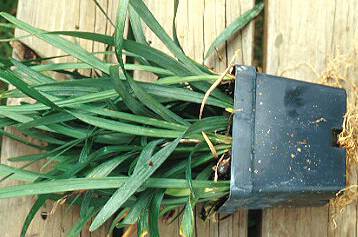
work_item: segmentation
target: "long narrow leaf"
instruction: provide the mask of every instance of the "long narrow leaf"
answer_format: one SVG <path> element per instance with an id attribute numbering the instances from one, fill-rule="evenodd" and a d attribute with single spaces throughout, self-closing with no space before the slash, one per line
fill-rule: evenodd
<path id="1" fill-rule="evenodd" d="M 132 194 L 134 194 L 139 187 L 149 178 L 170 155 L 175 149 L 179 143 L 182 136 L 180 136 L 168 145 L 161 149 L 156 154 L 151 157 L 147 167 L 139 167 L 139 170 L 131 176 L 129 177 L 128 181 L 123 184 L 113 195 L 108 201 L 98 214 L 90 227 L 91 232 L 92 231 L 98 228 L 114 214 Z"/>
<path id="2" fill-rule="evenodd" d="M 137 233 L 138 237 L 146 237 L 148 233 L 149 227 L 149 210 L 147 209 L 145 209 L 142 213 L 138 221 L 138 226 Z"/>
<path id="3" fill-rule="evenodd" d="M 161 190 L 161 191 L 156 192 L 151 201 L 149 209 L 150 209 L 150 213 L 149 230 L 150 236 L 159 236 L 159 227 L 160 209 L 161 205 L 164 195 L 164 191 Z"/>
<path id="4" fill-rule="evenodd" d="M 129 0 L 123 0 L 121 1 L 120 1 L 118 6 L 116 23 L 115 40 L 114 38 L 116 53 L 117 55 L 117 59 L 122 66 L 123 64 L 122 57 L 122 53 L 124 38 L 124 32 L 126 20 L 127 13 L 129 4 Z"/>
<path id="5" fill-rule="evenodd" d="M 189 198 L 185 206 L 183 216 L 180 227 L 180 235 L 183 237 L 193 237 L 194 235 L 194 229 L 195 223 L 193 209 L 192 204 Z"/>
<path id="6" fill-rule="evenodd" d="M 10 71 L 0 71 L 0 77 L 4 79 L 9 83 L 15 86 L 21 91 L 25 94 L 34 99 L 54 109 L 56 109 L 60 110 L 60 108 L 46 97 L 35 89 L 34 89 L 30 87 L 26 83 L 16 76 Z"/>
<path id="7" fill-rule="evenodd" d="M 148 163 L 158 145 L 164 141 L 161 139 L 158 140 L 155 140 L 147 144 L 143 149 L 138 159 L 135 167 L 134 168 L 133 174 L 136 174 L 137 172 L 142 170 L 143 166 L 145 167 L 148 166 Z"/>
<path id="8" fill-rule="evenodd" d="M 44 174 L 36 173 L 37 172 L 28 171 L 23 169 L 11 167 L 4 164 L 0 164 L 0 177 L 9 176 L 11 180 L 12 179 L 14 180 L 23 181 L 32 182 L 39 178 L 45 178 L 48 177 Z"/>
<path id="9" fill-rule="evenodd" d="M 136 96 L 140 101 L 153 111 L 162 117 L 165 121 L 175 122 L 179 123 L 183 125 L 189 125 L 189 123 L 184 120 L 179 116 L 168 109 L 161 104 L 154 98 L 150 95 L 139 85 L 134 80 L 134 79 L 129 76 L 128 77 L 128 81 Z"/>
<path id="10" fill-rule="evenodd" d="M 113 189 L 122 187 L 124 183 L 132 182 L 132 179 L 127 177 L 108 177 L 104 178 L 83 178 L 61 179 L 50 181 L 45 181 L 34 183 L 1 188 L 0 191 L 0 199 L 24 196 L 66 192 L 80 190 Z M 135 181 L 142 183 L 143 187 L 150 188 L 168 188 L 183 189 L 187 188 L 187 181 L 184 179 L 172 179 L 150 178 L 149 179 Z M 221 188 L 228 191 L 230 181 L 223 181 L 217 182 L 209 181 L 193 180 L 193 188 Z"/>
<path id="11" fill-rule="evenodd" d="M 3 12 L 0 15 L 15 25 L 19 28 L 27 32 L 32 34 L 41 39 L 52 45 L 77 58 L 82 61 L 87 63 L 95 68 L 108 73 L 109 68 L 106 64 L 101 61 L 96 57 L 78 45 L 57 35 L 53 34 L 45 34 L 45 31 L 36 28 L 22 21 L 7 13 Z"/>
<path id="12" fill-rule="evenodd" d="M 121 66 L 115 65 L 117 66 L 111 66 L 110 69 L 111 79 L 113 83 L 115 89 L 122 98 L 127 107 L 133 112 L 133 113 L 142 115 L 145 114 L 152 114 L 146 108 L 129 93 L 129 87 L 123 72 L 120 67 Z"/>
<path id="13" fill-rule="evenodd" d="M 128 134 L 131 134 L 141 136 L 159 137 L 164 138 L 170 138 L 177 137 L 182 133 L 178 131 L 173 131 L 161 129 L 148 128 L 144 127 L 127 124 L 111 120 L 84 114 L 79 113 L 75 112 L 71 112 L 72 116 L 73 115 L 84 122 L 97 127 L 110 130 Z"/>
<path id="14" fill-rule="evenodd" d="M 180 62 L 179 62 L 170 56 L 166 54 L 161 51 L 147 45 L 130 40 L 124 40 L 123 44 L 123 48 L 126 52 L 130 52 L 141 57 L 144 57 L 146 60 L 154 62 L 154 63 L 179 75 L 190 75 L 190 71 Z M 101 34 L 89 32 L 69 31 L 58 31 L 54 32 L 46 32 L 49 34 L 55 34 L 66 35 L 76 37 L 83 39 L 93 40 L 99 42 L 113 46 L 114 46 L 114 41 L 113 37 Z"/>
<path id="15" fill-rule="evenodd" d="M 127 225 L 134 224 L 136 223 L 145 209 L 147 209 L 148 206 L 152 199 L 153 195 L 154 195 L 153 190 L 149 189 L 141 194 L 136 201 L 136 202 L 129 212 L 128 214 L 121 224 Z"/>
<path id="16" fill-rule="evenodd" d="M 23 225 L 22 228 L 21 232 L 20 237 L 25 237 L 28 229 L 31 223 L 35 216 L 38 212 L 45 204 L 48 199 L 49 199 L 49 195 L 40 195 L 35 202 L 27 215 Z"/>
<path id="17" fill-rule="evenodd" d="M 72 228 L 70 232 L 69 232 L 67 236 L 70 237 L 76 237 L 80 235 L 81 233 L 81 231 L 88 221 L 90 221 L 92 217 L 96 214 L 96 210 L 94 207 L 90 207 L 90 208 L 86 214 L 86 215 L 80 218 L 77 222 Z"/>
<path id="18" fill-rule="evenodd" d="M 172 22 L 172 29 L 173 39 L 177 46 L 183 51 L 182 47 L 181 46 L 177 35 L 176 24 L 177 11 L 178 11 L 179 0 L 174 0 L 174 16 Z"/>
<path id="19" fill-rule="evenodd" d="M 108 15 L 107 13 L 99 3 L 97 0 L 93 0 L 96 5 L 102 13 L 106 18 L 108 22 L 111 22 L 109 23 L 113 26 L 115 26 L 111 19 Z"/>
<path id="20" fill-rule="evenodd" d="M 130 22 L 135 40 L 139 43 L 148 45 L 143 29 L 141 20 L 138 14 L 134 11 L 132 7 L 130 5 L 129 10 L 129 14 Z"/>
<path id="21" fill-rule="evenodd" d="M 222 32 L 217 37 L 212 43 L 208 49 L 205 55 L 205 59 L 207 58 L 217 49 L 231 37 L 237 32 L 242 29 L 256 17 L 262 10 L 264 6 L 264 4 L 262 3 L 258 3 L 255 7 L 250 10 L 246 12 L 235 20 Z"/>
<path id="22" fill-rule="evenodd" d="M 95 167 L 91 172 L 86 175 L 86 177 L 92 178 L 105 177 L 109 175 L 112 171 L 122 163 L 132 156 L 132 154 L 126 154 L 128 155 L 120 156 L 116 157 L 109 160 Z"/>
<path id="23" fill-rule="evenodd" d="M 191 72 L 197 75 L 199 74 L 203 74 L 203 72 L 194 65 L 192 63 L 188 58 L 169 36 L 158 22 L 153 15 L 149 10 L 142 0 L 131 0 L 130 3 L 133 8 L 139 15 L 146 24 L 168 48 Z"/>

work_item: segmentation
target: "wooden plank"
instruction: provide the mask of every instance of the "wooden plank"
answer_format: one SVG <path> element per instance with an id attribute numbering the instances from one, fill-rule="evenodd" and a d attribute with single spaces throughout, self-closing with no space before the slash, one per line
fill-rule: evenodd
<path id="1" fill-rule="evenodd" d="M 78 212 L 74 211 L 67 214 L 65 219 L 61 218 L 66 209 L 63 206 L 58 208 L 54 215 L 46 218 L 46 214 L 50 213 L 53 207 L 52 203 L 48 203 L 41 209 L 42 217 L 39 213 L 35 219 L 28 232 L 28 236 L 49 236 L 46 231 L 54 234 L 50 236 L 64 236 L 64 230 L 69 228 L 77 218 Z M 0 201 L 0 215 L 0 228 L 2 231 L 2 236 L 8 237 L 19 236 L 20 231 L 24 220 L 34 201 L 34 198 L 17 198 L 19 199 L 5 200 Z M 43 11 L 39 12 L 34 9 L 34 11 L 27 14 L 23 14 L 32 7 L 30 6 L 37 7 L 38 1 L 20 1 L 18 7 L 19 17 L 25 20 L 31 24 L 43 26 L 45 23 L 48 29 L 58 28 L 59 21 L 43 21 L 50 16 L 57 18 L 64 18 L 65 12 L 64 5 L 53 5 L 50 7 L 45 1 L 43 4 L 44 9 L 53 9 L 47 12 Z M 20 155 L 35 153 L 37 151 L 28 147 L 6 138 L 4 138 L 3 141 L 1 153 L 1 163 L 8 163 L 7 158 Z M 30 38 L 25 42 L 32 47 L 39 48 L 43 47 L 43 43 Z M 71 16 L 67 18 L 75 17 L 77 15 L 70 9 L 73 9 L 71 1 L 65 1 L 70 10 L 67 13 Z M 46 53 L 53 55 L 58 53 L 58 50 L 49 47 Z M 18 99 L 17 100 L 9 101 L 9 103 L 14 104 L 19 103 Z M 16 31 L 16 35 L 21 35 L 23 32 Z M 10 183 L 4 183 L 1 185 L 6 185 Z M 15 48 L 15 55 L 18 48 Z M 32 13 L 39 13 L 37 14 L 30 14 Z"/>
<path id="2" fill-rule="evenodd" d="M 204 1 L 180 1 L 178 10 L 177 21 L 177 31 L 179 40 L 186 54 L 199 62 L 204 61 L 204 54 L 210 44 L 221 31 L 236 18 L 253 6 L 254 1 L 214 0 L 208 0 Z M 215 71 L 220 72 L 224 70 L 235 51 L 239 49 L 241 53 L 237 63 L 251 64 L 252 59 L 253 26 L 252 24 L 244 30 L 242 34 L 237 34 L 229 43 L 210 58 L 205 63 Z M 196 218 L 196 236 L 209 236 L 214 237 L 219 236 L 226 237 L 247 235 L 247 211 L 240 211 L 233 216 L 219 222 L 215 221 L 211 221 L 203 222 L 200 218 Z M 147 0 L 146 3 L 150 9 L 169 34 L 172 34 L 171 20 L 173 15 L 173 1 L 166 1 L 159 4 L 153 0 Z M 180 222 L 176 221 L 168 226 L 161 226 L 161 236 L 167 236 L 178 234 Z M 160 49 L 169 52 L 150 30 L 146 29 L 145 33 L 152 46 Z M 199 216 L 200 209 L 197 208 L 196 216 Z M 220 216 L 216 216 L 217 221 Z"/>
<path id="3" fill-rule="evenodd" d="M 308 0 L 298 1 L 291 0 L 279 1 L 267 0 L 265 7 L 266 34 L 265 39 L 265 61 L 264 66 L 267 73 L 309 81 L 315 81 L 326 68 L 330 58 L 347 53 L 351 53 L 358 41 L 358 2 L 353 0 L 347 1 L 343 4 L 337 1 L 328 1 L 322 0 L 312 1 Z M 264 210 L 263 218 L 262 233 L 264 237 L 279 236 L 357 236 L 357 203 L 353 203 L 345 209 L 344 213 L 336 220 L 338 225 L 337 229 L 332 229 L 328 221 L 332 218 L 329 214 L 329 207 L 287 209 L 279 208 Z M 351 178 L 356 182 L 356 175 Z"/>
<path id="4" fill-rule="evenodd" d="M 147 6 L 156 18 L 160 24 L 166 31 L 170 35 L 172 35 L 172 23 L 171 19 L 173 18 L 174 14 L 174 1 L 162 1 L 161 4 L 158 4 L 158 1 L 152 0 L 144 0 Z M 179 219 L 174 220 L 174 221 L 170 219 L 166 224 L 162 219 L 160 225 L 160 236 L 179 236 L 180 224 Z M 170 51 L 166 47 L 148 27 L 143 23 L 144 28 L 144 32 L 147 39 L 151 46 L 170 54 Z M 155 80 L 156 77 L 148 73 L 140 72 L 136 74 L 136 79 L 141 80 Z M 175 215 L 181 210 L 177 209 Z"/>
<path id="5" fill-rule="evenodd" d="M 93 1 L 81 0 L 47 1 L 45 0 L 19 0 L 17 17 L 37 27 L 48 30 L 73 30 L 94 31 L 103 33 L 106 29 L 107 21 L 99 14 L 94 5 Z M 59 206 L 53 215 L 50 215 L 44 219 L 45 215 L 50 213 L 53 209 L 54 204 L 49 202 L 36 216 L 28 232 L 28 236 L 35 236 L 54 237 L 65 236 L 78 219 L 79 215 L 78 209 L 70 210 L 64 206 Z M 19 199 L 3 200 L 0 201 L 0 228 L 2 232 L 1 236 L 10 237 L 19 236 L 20 231 L 24 220 L 35 199 L 31 198 L 17 198 Z M 6 138 L 4 138 L 2 146 L 1 163 L 7 163 L 7 158 L 26 154 L 36 153 L 35 150 Z M 31 37 L 22 41 L 44 57 L 60 55 L 64 54 L 59 50 L 38 39 Z M 100 45 L 93 44 L 91 41 L 83 41 L 78 42 L 81 46 L 89 50 L 103 50 Z M 81 236 L 105 236 L 106 232 L 105 227 L 94 233 L 83 232 Z M 68 57 L 55 60 L 59 62 L 74 61 Z M 15 34 L 18 36 L 26 34 L 25 32 L 16 30 Z M 107 8 L 113 12 L 112 16 L 115 16 L 116 8 Z M 118 4 L 118 0 L 114 0 L 110 2 L 114 5 Z M 13 100 L 8 103 L 19 103 L 19 100 Z M 98 1 L 103 4 L 107 4 L 106 0 Z M 5 185 L 11 184 L 8 181 Z"/>
<path id="6" fill-rule="evenodd" d="M 254 24 L 250 24 L 247 28 L 244 29 L 241 33 L 237 34 L 230 40 L 228 42 L 226 46 L 226 66 L 230 62 L 232 57 L 235 55 L 235 51 L 239 50 L 238 58 L 235 63 L 246 65 L 251 65 L 253 61 L 253 42 Z M 231 217 L 219 222 L 219 230 L 220 236 L 235 237 L 247 236 L 247 210 L 240 210 Z M 226 1 L 225 8 L 225 27 L 238 17 L 240 15 L 254 6 L 254 1 Z M 210 47 L 207 44 L 206 47 Z"/>
<path id="7" fill-rule="evenodd" d="M 217 0 L 195 1 L 180 1 L 177 21 L 178 35 L 185 52 L 196 60 L 202 63 L 204 53 L 214 38 L 229 24 L 237 17 L 253 6 L 254 1 Z M 95 7 L 92 1 L 86 0 L 71 0 L 57 1 L 35 0 L 19 0 L 18 17 L 35 26 L 48 30 L 70 30 L 93 31 L 102 33 L 113 34 L 114 30 L 106 18 Z M 240 49 L 241 54 L 238 63 L 252 64 L 252 56 L 253 28 L 251 23 L 241 34 L 237 34 L 229 43 L 210 58 L 206 63 L 219 73 L 227 67 L 227 62 L 236 50 Z M 38 215 L 31 226 L 28 236 L 64 236 L 78 217 L 78 210 L 70 211 L 64 207 L 60 206 L 55 213 L 44 220 Z M 5 221 L 0 221 L 0 228 L 3 232 L 3 236 L 17 236 L 23 221 L 33 201 L 31 198 L 0 200 L 0 219 Z M 197 236 L 219 236 L 223 237 L 247 235 L 247 211 L 242 211 L 220 222 L 203 222 L 197 218 L 196 224 L 198 232 Z M 152 0 L 145 1 L 164 28 L 171 34 L 171 19 L 173 15 L 173 1 L 167 1 L 159 2 Z M 35 153 L 35 151 L 5 138 L 2 151 L 2 162 L 6 162 L 6 158 L 22 154 Z M 62 52 L 35 38 L 28 38 L 24 42 L 34 49 L 42 56 L 51 56 L 63 54 Z M 119 0 L 100 0 L 99 2 L 114 22 Z M 161 236 L 177 236 L 179 232 L 179 221 L 175 221 L 171 226 L 161 225 Z M 80 45 L 90 51 L 104 51 L 103 45 L 83 40 L 79 40 Z M 149 30 L 145 28 L 145 33 L 154 46 L 168 51 Z M 91 234 L 85 231 L 80 236 L 105 236 L 104 229 L 96 233 Z M 50 202 L 43 210 L 49 213 L 53 207 Z M 17 36 L 25 34 L 21 31 L 16 31 Z M 70 58 L 63 58 L 61 62 L 71 60 Z M 15 207 L 17 212 L 12 211 Z M 11 103 L 18 103 L 17 100 Z M 143 77 L 139 73 L 138 77 Z"/>
<path id="8" fill-rule="evenodd" d="M 254 1 L 217 1 L 210 0 L 212 1 L 205 1 L 204 12 L 204 52 L 206 52 L 210 45 L 219 33 L 237 17 L 254 6 Z M 229 62 L 234 55 L 235 51 L 239 50 L 239 58 L 235 61 L 237 63 L 250 65 L 252 63 L 253 31 L 253 24 L 252 24 L 243 31 L 242 35 L 238 34 L 229 41 L 224 48 L 223 48 L 207 60 L 206 65 L 214 69 L 214 71 L 221 72 L 227 67 Z M 241 236 L 247 236 L 247 211 L 241 210 L 236 213 L 232 216 L 224 219 L 216 223 L 210 222 L 210 236 L 220 236 L 224 237 Z M 223 218 L 223 215 L 219 215 L 217 218 Z M 198 224 L 198 230 L 202 229 Z"/>

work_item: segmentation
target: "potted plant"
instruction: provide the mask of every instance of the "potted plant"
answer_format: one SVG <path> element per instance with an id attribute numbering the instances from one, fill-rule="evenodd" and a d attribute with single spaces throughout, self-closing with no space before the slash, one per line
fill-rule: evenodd
<path id="1" fill-rule="evenodd" d="M 35 214 L 47 200 L 81 206 L 81 219 L 68 235 L 76 236 L 86 223 L 94 217 L 90 230 L 94 231 L 113 216 L 111 230 L 137 224 L 138 234 L 148 233 L 152 236 L 158 236 L 158 218 L 179 207 L 183 207 L 181 234 L 185 236 L 193 236 L 193 207 L 200 202 L 209 205 L 213 211 L 217 211 L 232 190 L 229 201 L 224 204 L 222 211 L 230 212 L 238 207 L 252 207 L 257 204 L 244 205 L 247 196 L 243 196 L 238 177 L 255 171 L 236 166 L 241 162 L 241 142 L 248 144 L 243 160 L 250 158 L 254 147 L 263 144 L 253 143 L 252 136 L 261 132 L 250 126 L 247 137 L 236 132 L 257 122 L 245 119 L 246 107 L 241 109 L 241 101 L 253 111 L 261 104 L 256 99 L 260 92 L 255 87 L 268 80 L 268 76 L 254 74 L 255 79 L 241 80 L 247 70 L 254 75 L 252 69 L 238 67 L 237 81 L 234 89 L 235 76 L 229 74 L 229 69 L 220 75 L 187 57 L 176 40 L 171 40 L 141 0 L 121 1 L 117 15 L 116 32 L 113 37 L 89 32 L 47 32 L 33 27 L 5 13 L 0 14 L 17 27 L 49 43 L 78 59 L 81 63 L 49 64 L 36 64 L 32 61 L 21 62 L 14 59 L 5 60 L 1 63 L 0 80 L 15 87 L 1 94 L 3 98 L 33 98 L 35 103 L 24 103 L 14 106 L 0 106 L 2 134 L 41 150 L 40 154 L 10 158 L 11 162 L 25 162 L 22 169 L 1 165 L 2 178 L 28 181 L 24 184 L 0 189 L 0 198 L 6 198 L 30 195 L 37 195 L 37 200 L 25 221 L 22 233 L 23 237 Z M 130 26 L 139 25 L 142 20 L 170 50 L 173 56 L 168 55 L 152 47 L 147 43 L 141 28 L 135 28 L 134 39 L 124 39 L 124 29 L 128 6 L 132 8 L 140 18 L 130 17 Z M 102 61 L 76 44 L 64 39 L 61 34 L 101 42 L 114 49 L 107 52 L 116 55 L 117 62 Z M 263 5 L 259 4 L 235 21 L 214 41 L 207 54 L 208 56 L 231 35 L 241 29 L 262 11 Z M 133 71 L 145 71 L 156 75 L 159 79 L 154 82 L 141 82 L 133 80 Z M 32 143 L 17 135 L 6 132 L 3 128 L 11 126 L 23 134 L 37 139 L 41 143 Z M 328 94 L 339 97 L 339 106 L 345 106 L 342 91 L 325 88 Z M 60 72 L 70 76 L 69 80 L 57 81 L 47 72 Z M 339 177 L 337 187 L 344 185 L 341 175 L 344 164 L 339 162 L 340 170 L 334 170 L 335 166 L 328 167 Z M 95 72 L 92 77 L 84 76 L 69 69 L 90 69 Z M 25 167 L 34 163 L 43 164 L 39 172 L 29 171 Z M 344 108 L 331 114 L 339 123 Z M 256 118 L 261 119 L 267 111 L 257 110 Z M 250 189 L 245 195 L 258 194 L 260 190 Z M 234 90 L 242 90 L 241 95 L 235 93 L 235 103 L 232 96 Z M 271 97 L 264 95 L 263 100 L 270 102 Z M 299 83 L 282 80 L 281 83 L 285 84 Z M 267 198 L 266 190 L 260 198 Z M 222 81 L 231 82 L 219 86 Z M 132 60 L 123 61 L 123 56 Z"/>

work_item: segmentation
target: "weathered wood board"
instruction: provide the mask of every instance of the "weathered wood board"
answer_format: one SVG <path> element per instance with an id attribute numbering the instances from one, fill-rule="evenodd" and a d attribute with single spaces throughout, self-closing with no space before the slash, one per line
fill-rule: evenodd
<path id="1" fill-rule="evenodd" d="M 237 17 L 253 6 L 254 0 L 206 0 L 204 1 L 180 1 L 177 19 L 178 36 L 185 52 L 196 60 L 202 63 L 204 53 L 214 38 L 229 24 Z M 96 32 L 112 34 L 114 30 L 110 23 L 99 10 L 91 0 L 65 0 L 59 1 L 37 0 L 19 0 L 18 17 L 32 25 L 47 30 L 75 30 Z M 77 210 L 70 210 L 60 205 L 54 214 L 45 219 L 38 213 L 28 232 L 28 236 L 39 236 L 54 237 L 65 236 L 72 224 L 76 222 L 79 214 Z M 251 23 L 241 34 L 238 34 L 222 49 L 205 63 L 218 72 L 224 71 L 235 50 L 239 49 L 241 53 L 237 63 L 252 64 L 253 27 Z M 0 201 L 0 228 L 2 232 L 1 236 L 8 237 L 18 236 L 25 218 L 34 201 L 32 198 L 20 198 Z M 240 236 L 247 237 L 247 211 L 240 211 L 231 217 L 219 222 L 212 221 L 203 223 L 198 217 L 196 222 L 197 230 L 197 236 L 223 237 Z M 147 0 L 146 2 L 165 29 L 171 34 L 171 21 L 173 14 L 173 1 L 161 1 Z M 5 138 L 2 146 L 1 163 L 7 163 L 7 158 L 23 154 L 35 153 L 37 151 Z M 35 38 L 30 37 L 23 41 L 42 56 L 51 56 L 64 54 L 62 52 Z M 97 0 L 113 21 L 115 20 L 118 0 Z M 167 227 L 164 223 L 161 227 L 161 236 L 179 236 L 179 222 L 177 221 Z M 90 51 L 104 51 L 104 45 L 83 40 L 78 40 L 80 45 Z M 163 49 L 157 38 L 146 28 L 146 34 L 154 46 Z M 82 232 L 81 236 L 105 236 L 106 232 L 105 228 L 94 233 Z M 51 202 L 40 212 L 49 213 L 53 206 Z M 16 36 L 25 35 L 23 31 L 16 31 Z M 62 62 L 73 59 L 67 58 L 61 58 Z M 17 100 L 10 103 L 18 103 Z"/>
<path id="2" fill-rule="evenodd" d="M 69 30 L 94 31 L 106 33 L 108 23 L 104 18 L 96 7 L 93 1 L 67 0 L 61 1 L 31 0 L 29 1 L 19 1 L 18 6 L 18 17 L 23 20 L 34 26 L 51 31 L 63 29 Z M 64 206 L 58 206 L 54 214 L 49 215 L 54 209 L 54 204 L 49 202 L 36 216 L 32 224 L 29 229 L 27 236 L 66 236 L 66 234 L 77 221 L 79 214 L 78 210 L 71 210 Z M 9 200 L 0 200 L 0 224 L 1 236 L 8 237 L 19 236 L 23 222 L 35 199 L 31 198 L 20 198 Z M 1 163 L 7 163 L 7 158 L 37 152 L 35 150 L 4 137 L 1 152 Z M 40 55 L 44 57 L 51 56 L 64 55 L 61 51 L 52 47 L 38 39 L 30 37 L 23 40 L 24 43 L 32 48 Z M 105 0 L 98 1 L 106 8 L 113 3 L 113 7 L 107 8 L 113 11 L 112 15 L 114 16 L 117 8 L 118 1 L 113 2 Z M 89 51 L 100 50 L 96 45 L 88 41 L 81 41 L 80 44 Z M 103 228 L 94 233 L 83 232 L 81 236 L 91 236 L 93 237 L 106 235 L 106 229 Z M 24 35 L 27 33 L 16 30 L 16 36 Z M 73 59 L 66 57 L 57 61 L 65 62 Z M 16 99 L 8 103 L 20 103 Z M 14 54 L 19 50 L 15 48 Z"/>
<path id="3" fill-rule="evenodd" d="M 358 38 L 358 2 L 354 0 L 346 1 L 333 1 L 319 0 L 315 1 L 305 0 L 300 1 L 290 0 L 267 0 L 265 7 L 265 30 L 266 34 L 265 41 L 265 61 L 264 66 L 267 73 L 308 81 L 317 81 L 319 76 L 326 68 L 331 58 L 343 54 L 352 53 L 357 46 Z M 268 237 L 291 236 L 340 236 L 346 236 L 353 237 L 357 236 L 357 203 L 353 203 L 347 207 L 342 215 L 337 218 L 337 228 L 333 229 L 329 222 L 332 216 L 328 206 L 316 208 L 303 208 L 291 209 L 277 208 L 264 211 L 263 217 L 262 236 Z M 352 77 L 358 75 L 358 68 L 355 73 L 350 73 Z M 356 181 L 356 176 L 352 175 L 351 180 Z"/>

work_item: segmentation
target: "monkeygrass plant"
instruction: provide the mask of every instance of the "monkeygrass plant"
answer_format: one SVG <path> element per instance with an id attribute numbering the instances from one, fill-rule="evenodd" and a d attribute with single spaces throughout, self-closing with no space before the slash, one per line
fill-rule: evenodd
<path id="1" fill-rule="evenodd" d="M 0 79 L 12 87 L 1 94 L 2 98 L 13 99 L 33 98 L 17 105 L 0 106 L 0 126 L 2 135 L 41 150 L 39 154 L 9 158 L 12 163 L 21 162 L 21 168 L 5 165 L 0 166 L 2 181 L 9 179 L 26 181 L 25 184 L 0 188 L 0 199 L 31 195 L 38 196 L 25 221 L 22 232 L 23 237 L 35 215 L 47 200 L 80 207 L 80 219 L 70 232 L 68 236 L 77 236 L 86 223 L 94 218 L 90 226 L 92 232 L 108 221 L 112 222 L 110 230 L 137 225 L 138 235 L 159 236 L 158 220 L 181 207 L 181 235 L 193 236 L 194 221 L 193 209 L 196 204 L 203 203 L 207 210 L 215 211 L 229 193 L 229 171 L 231 144 L 230 125 L 233 102 L 229 82 L 214 88 L 215 81 L 231 81 L 235 78 L 228 74 L 220 75 L 187 57 L 181 48 L 175 33 L 175 24 L 173 20 L 174 35 L 171 39 L 141 0 L 120 1 L 114 36 L 75 31 L 48 32 L 35 28 L 8 14 L 1 13 L 13 26 L 45 41 L 77 59 L 79 63 L 52 63 L 48 57 L 24 61 L 9 59 L 1 60 Z M 263 5 L 259 4 L 241 16 L 219 35 L 207 52 L 207 58 L 234 33 L 241 29 L 261 12 Z M 99 42 L 107 45 L 106 55 L 116 55 L 115 63 L 107 57 L 102 60 L 69 40 L 63 39 L 63 35 Z M 150 46 L 143 33 L 142 22 L 150 28 L 170 51 L 171 56 Z M 135 71 L 142 71 L 156 75 L 158 81 L 144 82 L 146 74 L 142 73 L 138 81 L 133 79 Z M 59 81 L 55 80 L 52 72 L 65 74 L 70 79 Z M 124 37 L 125 22 L 128 16 L 131 34 Z M 34 171 L 27 168 L 35 163 L 40 165 L 42 169 Z M 17 135 L 4 127 L 13 127 L 24 135 Z M 81 69 L 91 69 L 91 76 L 81 74 Z M 26 140 L 24 136 L 33 137 L 37 142 Z M 175 12 L 179 4 L 175 1 Z"/>

